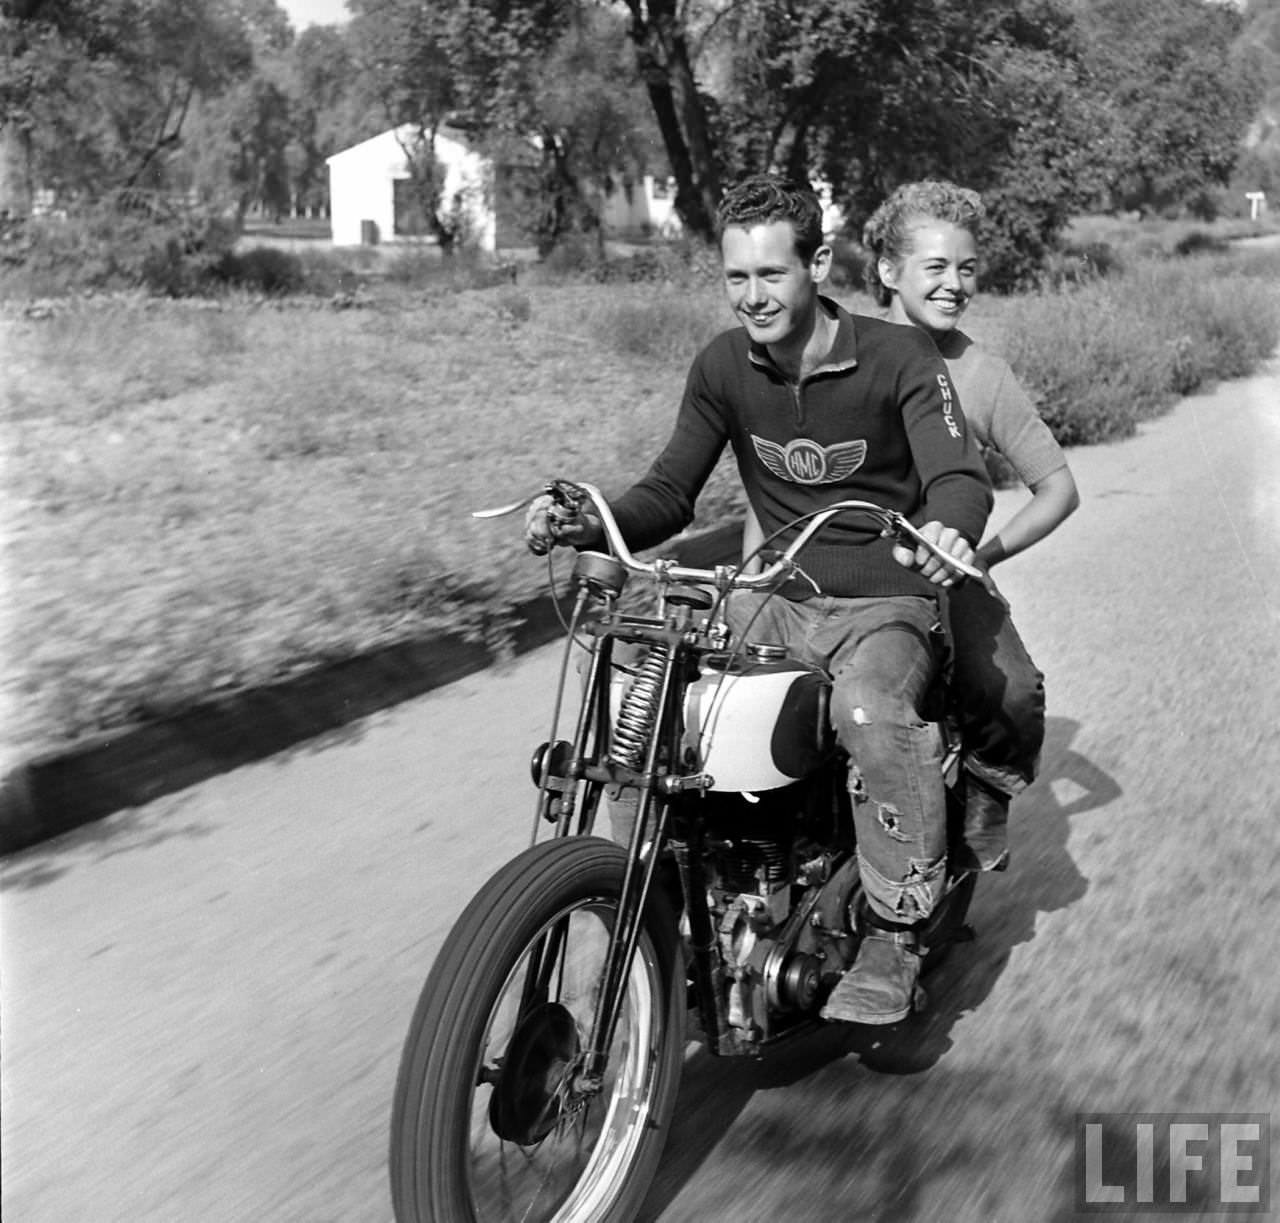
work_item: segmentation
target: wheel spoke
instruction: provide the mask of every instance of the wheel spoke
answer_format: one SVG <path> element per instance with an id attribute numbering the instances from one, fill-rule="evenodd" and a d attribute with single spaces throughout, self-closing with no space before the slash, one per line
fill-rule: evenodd
<path id="1" fill-rule="evenodd" d="M 650 1026 L 654 1017 L 653 980 L 647 980 L 644 957 L 638 957 L 601 1092 L 601 1109 L 588 1108 L 589 1097 L 573 1093 L 582 1068 L 580 1056 L 547 1068 L 546 1079 L 505 1084 L 502 1071 L 514 1066 L 510 1050 L 519 1024 L 505 1017 L 512 1009 L 519 1015 L 526 999 L 541 997 L 572 1016 L 579 1051 L 585 1044 L 592 1022 L 612 925 L 611 911 L 585 907 L 562 916 L 508 980 L 514 1007 L 504 998 L 496 1011 L 505 1021 L 490 1028 L 482 1085 L 523 1100 L 523 1092 L 542 1095 L 536 1111 L 530 1117 L 527 1131 L 537 1139 L 525 1146 L 498 1136 L 489 1123 L 491 1102 L 488 1090 L 478 1092 L 473 1117 L 470 1181 L 480 1223 L 558 1219 L 591 1167 L 624 1139 L 632 1108 L 618 1103 L 643 1091 L 643 1083 L 634 1081 L 645 1059 L 634 1057 L 633 1028 Z M 535 974 L 541 986 L 555 985 L 550 995 L 528 988 Z M 523 1061 L 535 1063 L 537 1050 Z"/>

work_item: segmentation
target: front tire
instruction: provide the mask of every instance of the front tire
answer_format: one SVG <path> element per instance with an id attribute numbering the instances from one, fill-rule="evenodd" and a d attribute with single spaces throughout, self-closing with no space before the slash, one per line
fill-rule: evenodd
<path id="1" fill-rule="evenodd" d="M 578 1073 L 588 1040 L 626 863 L 626 851 L 597 837 L 552 840 L 522 853 L 490 879 L 467 907 L 442 947 L 420 997 L 404 1047 L 393 1104 L 390 1168 L 393 1203 L 398 1223 L 621 1223 L 634 1217 L 648 1190 L 669 1128 L 683 1056 L 683 1015 L 675 918 L 663 896 L 654 896 L 644 917 L 601 1090 L 583 1093 Z"/>

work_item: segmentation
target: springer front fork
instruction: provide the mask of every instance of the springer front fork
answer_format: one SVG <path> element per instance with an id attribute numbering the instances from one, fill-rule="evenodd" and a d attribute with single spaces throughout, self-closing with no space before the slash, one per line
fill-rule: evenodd
<path id="1" fill-rule="evenodd" d="M 572 742 L 556 739 L 559 710 L 569 673 L 575 633 L 570 633 L 551 738 L 534 754 L 533 771 L 539 790 L 534 837 L 545 820 L 555 824 L 557 837 L 592 834 L 606 787 L 624 788 L 634 794 L 636 805 L 614 925 L 602 975 L 590 1037 L 582 1067 L 582 1090 L 589 1091 L 602 1080 L 607 1054 L 617 1026 L 647 904 L 657 872 L 659 851 L 666 841 L 669 797 L 701 779 L 677 776 L 672 769 L 674 747 L 679 719 L 675 715 L 680 685 L 677 672 L 686 662 L 677 631 L 655 625 L 635 631 L 644 647 L 630 683 L 615 711 L 610 695 L 616 636 L 589 623 L 584 629 L 596 640 L 588 655 L 584 691 Z M 581 599 L 573 623 L 578 626 Z"/>

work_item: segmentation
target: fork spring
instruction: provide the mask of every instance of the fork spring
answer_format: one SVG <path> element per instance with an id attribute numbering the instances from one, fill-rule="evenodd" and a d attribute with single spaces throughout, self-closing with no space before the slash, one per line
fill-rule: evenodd
<path id="1" fill-rule="evenodd" d="M 663 674 L 671 647 L 669 643 L 656 643 L 650 646 L 623 698 L 614 726 L 612 756 L 615 761 L 631 769 L 638 769 L 642 766 L 646 747 L 654 730 L 658 716 Z"/>

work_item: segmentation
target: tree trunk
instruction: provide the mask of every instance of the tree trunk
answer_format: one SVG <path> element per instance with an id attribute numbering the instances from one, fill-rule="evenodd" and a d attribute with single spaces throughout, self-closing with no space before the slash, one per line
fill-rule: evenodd
<path id="1" fill-rule="evenodd" d="M 542 209 L 536 229 L 536 247 L 540 258 L 545 258 L 563 238 L 572 234 L 593 234 L 600 256 L 604 251 L 603 230 L 599 214 L 584 197 L 582 186 L 571 170 L 569 160 L 557 134 L 547 126 L 541 133 L 542 155 L 541 175 Z"/>
<path id="2" fill-rule="evenodd" d="M 719 174 L 705 109 L 692 72 L 685 35 L 679 24 L 675 0 L 627 0 L 632 17 L 630 33 L 636 52 L 638 65 L 648 91 L 676 185 L 675 208 L 686 230 L 710 242 L 714 237 L 714 219 L 720 196 Z"/>

